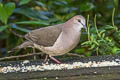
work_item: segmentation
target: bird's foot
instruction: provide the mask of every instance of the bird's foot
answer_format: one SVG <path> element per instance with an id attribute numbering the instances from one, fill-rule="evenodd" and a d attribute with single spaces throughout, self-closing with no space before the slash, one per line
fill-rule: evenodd
<path id="1" fill-rule="evenodd" d="M 47 54 L 43 62 L 43 63 L 47 63 L 48 61 L 48 56 Z"/>
<path id="2" fill-rule="evenodd" d="M 61 62 L 53 57 L 54 56 L 49 56 L 51 60 L 52 60 L 57 64 L 61 64 Z"/>
<path id="3" fill-rule="evenodd" d="M 44 59 L 43 63 L 47 63 L 48 61 L 48 57 L 52 60 L 57 64 L 61 64 L 61 62 L 53 57 L 53 56 L 46 55 L 45 59 Z"/>

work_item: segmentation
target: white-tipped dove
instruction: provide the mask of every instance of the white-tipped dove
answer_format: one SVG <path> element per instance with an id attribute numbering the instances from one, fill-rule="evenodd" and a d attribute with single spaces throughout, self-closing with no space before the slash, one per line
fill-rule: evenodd
<path id="1" fill-rule="evenodd" d="M 59 61 L 52 56 L 57 56 L 62 55 L 69 52 L 70 51 L 79 43 L 81 33 L 81 29 L 83 28 L 87 29 L 85 25 L 86 21 L 85 23 L 85 18 L 83 16 L 79 15 L 72 17 L 71 19 L 66 22 L 62 24 L 58 24 L 53 26 L 43 27 L 45 28 L 36 29 L 32 31 L 25 35 L 25 37 L 27 41 L 23 43 L 19 46 L 14 49 L 19 49 L 29 47 L 34 47 L 47 54 L 45 61 L 47 60 L 48 54 L 50 58 L 51 59 L 57 63 L 60 63 L 60 61 Z"/>

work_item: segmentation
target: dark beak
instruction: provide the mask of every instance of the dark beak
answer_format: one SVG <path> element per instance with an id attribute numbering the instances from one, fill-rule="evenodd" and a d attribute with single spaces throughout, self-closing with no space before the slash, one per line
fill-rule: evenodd
<path id="1" fill-rule="evenodd" d="M 87 29 L 86 25 L 85 25 L 81 23 L 82 24 L 84 29 L 87 31 Z"/>
<path id="2" fill-rule="evenodd" d="M 83 25 L 83 27 L 87 32 L 87 28 L 86 25 Z"/>

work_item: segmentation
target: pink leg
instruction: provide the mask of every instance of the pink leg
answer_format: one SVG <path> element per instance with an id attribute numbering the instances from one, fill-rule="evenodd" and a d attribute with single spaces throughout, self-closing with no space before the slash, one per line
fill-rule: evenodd
<path id="1" fill-rule="evenodd" d="M 46 56 L 43 63 L 46 63 L 48 60 L 48 55 L 46 55 Z"/>
<path id="2" fill-rule="evenodd" d="M 55 57 L 49 56 L 51 60 L 52 60 L 58 64 L 61 64 L 61 62 L 54 58 Z"/>

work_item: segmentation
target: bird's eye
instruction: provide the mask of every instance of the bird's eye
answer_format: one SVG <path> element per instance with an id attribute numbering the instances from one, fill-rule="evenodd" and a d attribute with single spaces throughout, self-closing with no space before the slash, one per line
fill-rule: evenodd
<path id="1" fill-rule="evenodd" d="M 81 20 L 79 20 L 77 21 L 81 23 Z"/>

